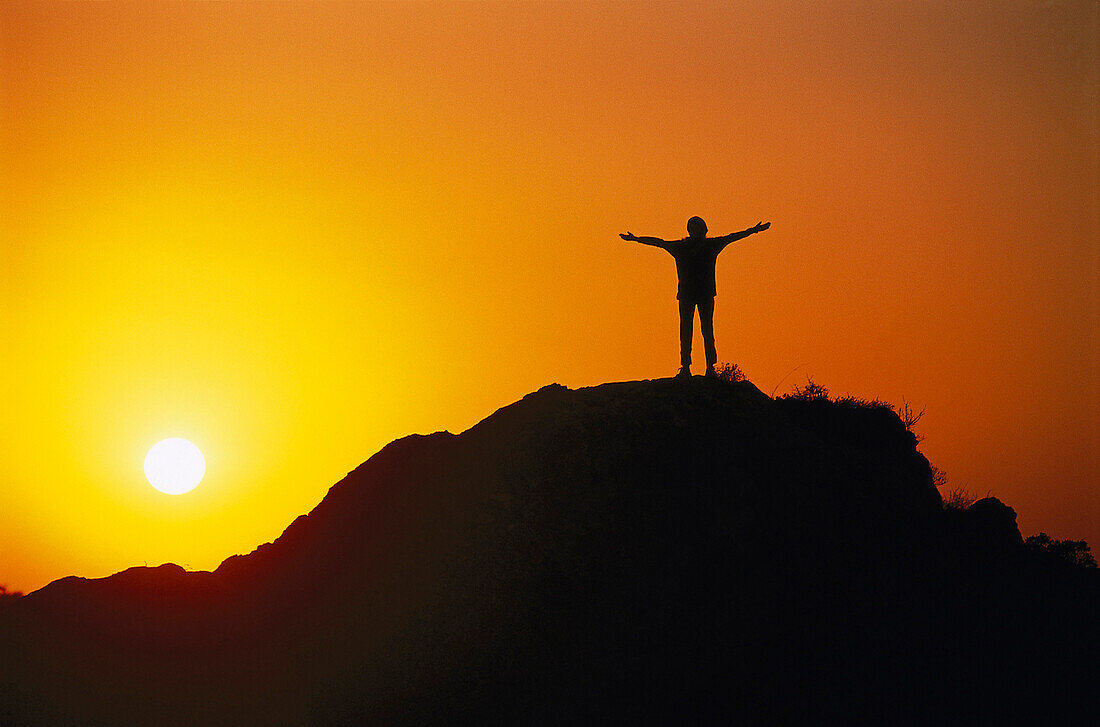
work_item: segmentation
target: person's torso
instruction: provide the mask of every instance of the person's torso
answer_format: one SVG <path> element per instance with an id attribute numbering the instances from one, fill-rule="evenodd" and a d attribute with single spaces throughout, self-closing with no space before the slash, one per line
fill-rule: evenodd
<path id="1" fill-rule="evenodd" d="M 716 295 L 715 272 L 717 253 L 716 245 L 709 238 L 693 239 L 689 237 L 682 240 L 671 247 L 670 251 L 676 262 L 678 281 L 678 298 L 684 298 Z"/>

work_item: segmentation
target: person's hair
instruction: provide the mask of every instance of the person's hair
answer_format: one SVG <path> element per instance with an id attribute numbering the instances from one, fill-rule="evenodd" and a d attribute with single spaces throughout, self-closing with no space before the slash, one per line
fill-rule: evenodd
<path id="1" fill-rule="evenodd" d="M 687 230 L 690 235 L 695 236 L 697 230 L 700 235 L 705 235 L 708 230 L 706 223 L 701 217 L 693 216 L 687 221 Z"/>

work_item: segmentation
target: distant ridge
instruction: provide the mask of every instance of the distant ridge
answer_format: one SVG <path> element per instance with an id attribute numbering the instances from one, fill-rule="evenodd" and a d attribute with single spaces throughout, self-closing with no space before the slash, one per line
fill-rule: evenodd
<path id="1" fill-rule="evenodd" d="M 1098 672 L 1100 581 L 1097 572 L 1039 561 L 1024 548 L 1012 509 L 990 497 L 965 510 L 945 510 L 914 436 L 888 408 L 823 401 L 772 400 L 750 383 L 694 379 L 611 383 L 575 391 L 553 384 L 504 407 L 462 434 L 414 435 L 392 442 L 333 486 L 317 508 L 295 520 L 276 541 L 225 561 L 213 572 L 187 572 L 175 565 L 129 569 L 104 579 L 64 578 L 19 600 L 0 616 L 0 644 L 10 656 L 0 670 L 0 718 L 31 723 L 178 724 L 281 724 L 570 723 L 585 719 L 650 723 L 822 721 L 833 717 L 852 723 L 1043 717 L 1085 709 Z"/>

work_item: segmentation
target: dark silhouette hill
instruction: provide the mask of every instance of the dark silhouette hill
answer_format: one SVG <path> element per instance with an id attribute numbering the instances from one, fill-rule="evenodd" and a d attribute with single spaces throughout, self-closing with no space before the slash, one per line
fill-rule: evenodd
<path id="1" fill-rule="evenodd" d="M 653 724 L 824 722 L 892 724 L 1034 718 L 1049 724 L 1091 708 L 1100 643 L 1098 571 L 1040 558 L 1024 547 L 1012 509 L 990 497 L 964 510 L 945 509 L 915 437 L 889 408 L 767 397 L 750 383 L 697 379 L 615 383 L 577 391 L 550 385 L 497 412 L 462 434 L 414 435 L 392 442 L 334 486 L 315 510 L 296 519 L 278 539 L 209 572 L 187 572 L 175 565 L 130 569 L 104 579 L 64 578 L 18 600 L 0 612 L 0 721 L 91 724 L 278 724 L 573 723 L 589 719 Z"/>

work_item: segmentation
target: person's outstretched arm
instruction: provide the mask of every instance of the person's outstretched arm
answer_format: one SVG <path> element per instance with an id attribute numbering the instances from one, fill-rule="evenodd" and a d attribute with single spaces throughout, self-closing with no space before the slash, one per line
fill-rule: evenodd
<path id="1" fill-rule="evenodd" d="M 637 242 L 643 244 L 663 248 L 661 249 L 669 250 L 670 242 L 656 237 L 638 237 L 629 232 L 619 235 L 623 240 Z"/>
<path id="2" fill-rule="evenodd" d="M 768 229 L 770 226 L 770 222 L 758 222 L 757 225 L 740 232 L 732 233 L 728 235 L 713 238 L 718 245 L 719 253 L 727 245 L 731 243 L 744 238 L 752 234 Z"/>

